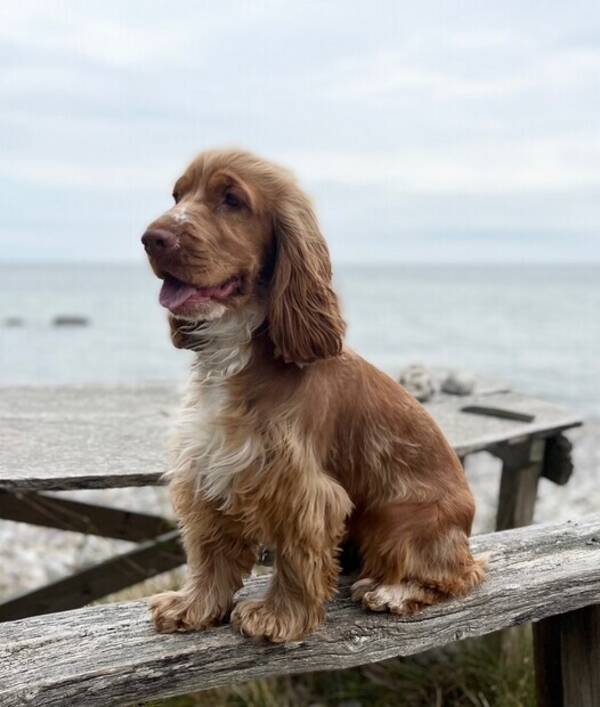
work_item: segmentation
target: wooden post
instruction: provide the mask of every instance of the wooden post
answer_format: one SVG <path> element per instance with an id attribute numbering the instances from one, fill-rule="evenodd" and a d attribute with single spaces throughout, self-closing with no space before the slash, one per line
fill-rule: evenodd
<path id="1" fill-rule="evenodd" d="M 534 648 L 538 707 L 598 707 L 600 703 L 600 605 L 587 607 L 543 620 L 533 626 Z"/>
<path id="2" fill-rule="evenodd" d="M 545 439 L 528 439 L 518 444 L 501 446 L 495 453 L 503 462 L 499 493 L 496 523 L 496 530 L 506 530 L 530 525 L 533 521 L 539 479 L 542 473 L 545 447 Z M 531 630 L 528 624 L 507 629 L 490 636 L 488 646 L 493 653 L 500 656 L 504 662 L 515 664 L 522 658 L 522 647 Z"/>
<path id="3" fill-rule="evenodd" d="M 518 445 L 506 445 L 494 453 L 501 458 L 503 463 L 496 522 L 496 530 L 504 530 L 530 525 L 533 520 L 539 478 L 542 472 L 545 444 L 545 439 L 532 439 Z"/>

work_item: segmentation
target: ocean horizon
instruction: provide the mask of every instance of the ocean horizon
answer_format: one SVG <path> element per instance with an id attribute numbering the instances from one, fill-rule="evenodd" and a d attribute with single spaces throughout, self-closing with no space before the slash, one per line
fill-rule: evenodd
<path id="1" fill-rule="evenodd" d="M 399 265 L 391 264 L 337 264 L 334 280 L 348 325 L 347 344 L 394 377 L 403 366 L 415 363 L 433 367 L 465 369 L 479 376 L 505 382 L 517 390 L 564 404 L 585 415 L 600 418 L 600 264 L 538 265 L 504 264 Z M 137 384 L 185 380 L 191 354 L 176 350 L 170 344 L 164 311 L 158 304 L 159 284 L 145 264 L 77 263 L 0 264 L 0 386 L 105 383 Z M 55 326 L 56 317 L 80 317 L 87 322 L 85 326 Z"/>

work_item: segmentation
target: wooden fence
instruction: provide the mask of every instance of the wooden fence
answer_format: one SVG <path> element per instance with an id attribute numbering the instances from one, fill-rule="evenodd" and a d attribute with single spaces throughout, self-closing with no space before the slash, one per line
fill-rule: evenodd
<path id="1" fill-rule="evenodd" d="M 490 553 L 488 580 L 466 598 L 438 605 L 408 619 L 363 611 L 349 600 L 348 583 L 343 580 L 338 597 L 329 604 L 326 624 L 316 633 L 299 642 L 283 645 L 256 643 L 235 633 L 228 625 L 201 633 L 160 635 L 153 631 L 144 601 L 103 605 L 0 623 L 0 704 L 5 707 L 28 705 L 43 707 L 126 705 L 272 675 L 345 668 L 418 653 L 470 637 L 482 636 L 514 625 L 535 622 L 534 635 L 539 698 L 541 707 L 599 707 L 600 697 L 600 514 L 574 522 L 535 526 L 484 535 L 471 539 L 474 553 Z M 241 592 L 245 595 L 262 592 L 269 578 L 252 578 Z"/>

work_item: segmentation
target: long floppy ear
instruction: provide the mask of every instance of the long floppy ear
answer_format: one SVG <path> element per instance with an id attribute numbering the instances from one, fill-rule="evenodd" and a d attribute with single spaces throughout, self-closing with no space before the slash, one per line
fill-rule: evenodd
<path id="1" fill-rule="evenodd" d="M 341 351 L 345 325 L 340 313 L 337 297 L 331 286 L 331 265 L 328 249 L 308 199 L 295 184 L 289 184 L 277 207 L 274 218 L 275 258 L 270 288 L 268 316 L 270 336 L 275 346 L 275 353 L 289 363 L 303 364 L 338 355 Z"/>

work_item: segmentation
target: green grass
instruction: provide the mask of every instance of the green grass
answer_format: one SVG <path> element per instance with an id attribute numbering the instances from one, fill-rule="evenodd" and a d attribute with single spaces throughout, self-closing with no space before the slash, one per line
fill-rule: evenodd
<path id="1" fill-rule="evenodd" d="M 363 707 L 535 707 L 535 700 L 531 645 L 529 639 L 523 639 L 519 645 L 517 656 L 508 664 L 490 652 L 486 641 L 474 641 L 409 659 L 397 659 L 352 670 L 316 673 L 256 680 L 240 686 L 226 688 L 149 703 L 153 707 L 310 707 L 337 707 L 345 702 Z"/>

